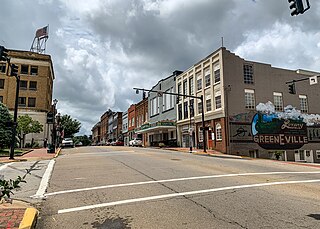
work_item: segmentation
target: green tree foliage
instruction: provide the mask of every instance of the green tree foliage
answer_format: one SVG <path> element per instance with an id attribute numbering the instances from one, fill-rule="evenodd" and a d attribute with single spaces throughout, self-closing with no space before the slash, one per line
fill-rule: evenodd
<path id="1" fill-rule="evenodd" d="M 71 116 L 66 114 L 67 115 L 63 115 L 60 120 L 61 125 L 64 131 L 64 137 L 70 137 L 72 138 L 75 134 L 79 132 L 81 127 L 81 123 L 77 120 L 76 119 L 72 119 Z"/>
<path id="2" fill-rule="evenodd" d="M 1 149 L 10 145 L 12 134 L 12 128 L 10 127 L 8 127 L 8 123 L 12 121 L 12 120 L 11 116 L 7 107 L 0 102 L 0 149 Z"/>
<path id="3" fill-rule="evenodd" d="M 17 132 L 20 142 L 20 148 L 22 144 L 23 146 L 25 142 L 25 137 L 27 134 L 34 133 L 39 133 L 43 131 L 43 126 L 39 121 L 35 120 L 34 120 L 28 115 L 23 115 L 18 117 L 18 121 Z"/>
<path id="4" fill-rule="evenodd" d="M 91 140 L 90 139 L 87 135 L 82 135 L 84 136 L 78 136 L 74 137 L 74 141 L 76 145 L 81 142 L 83 146 L 87 146 L 91 144 Z"/>

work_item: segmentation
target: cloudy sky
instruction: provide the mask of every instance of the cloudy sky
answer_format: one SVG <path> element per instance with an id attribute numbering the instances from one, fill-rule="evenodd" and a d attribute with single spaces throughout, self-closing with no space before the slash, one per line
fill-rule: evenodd
<path id="1" fill-rule="evenodd" d="M 221 37 L 223 37 L 225 47 L 245 59 L 272 64 L 277 67 L 292 69 L 301 68 L 320 72 L 320 1 L 309 0 L 312 8 L 302 15 L 294 17 L 290 16 L 288 0 L 1 0 L 0 29 L 0 44 L 10 49 L 29 50 L 36 30 L 49 24 L 49 36 L 46 53 L 52 55 L 56 78 L 54 85 L 54 98 L 59 99 L 58 108 L 61 113 L 70 115 L 82 123 L 81 134 L 91 134 L 91 128 L 99 120 L 101 115 L 109 108 L 115 111 L 123 111 L 141 99 L 141 95 L 136 95 L 132 87 L 150 88 L 161 79 L 167 77 L 175 70 L 185 70 L 221 46 Z"/>

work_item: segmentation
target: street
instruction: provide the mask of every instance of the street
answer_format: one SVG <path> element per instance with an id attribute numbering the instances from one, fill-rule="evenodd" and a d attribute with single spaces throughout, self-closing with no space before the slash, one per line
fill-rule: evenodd
<path id="1" fill-rule="evenodd" d="M 64 149 L 56 161 L 53 172 L 46 195 L 46 200 L 42 202 L 37 228 L 216 228 L 320 228 L 320 167 L 295 165 L 276 161 L 217 158 L 170 151 L 146 148 L 109 147 L 88 147 L 69 149 Z"/>

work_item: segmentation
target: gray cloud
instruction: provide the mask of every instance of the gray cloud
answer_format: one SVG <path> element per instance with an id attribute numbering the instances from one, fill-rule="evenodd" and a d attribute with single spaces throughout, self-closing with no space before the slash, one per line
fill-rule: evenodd
<path id="1" fill-rule="evenodd" d="M 296 17 L 291 17 L 288 2 L 275 0 L 264 1 L 260 0 L 200 0 L 196 1 L 174 0 L 112 0 L 108 1 L 98 0 L 55 0 L 18 0 L 14 1 L 4 0 L 1 6 L 0 25 L 1 29 L 0 42 L 9 48 L 29 50 L 36 29 L 49 24 L 50 30 L 47 51 L 53 58 L 56 78 L 54 88 L 54 97 L 59 99 L 58 108 L 62 114 L 66 113 L 82 122 L 81 133 L 90 134 L 90 129 L 107 109 L 125 111 L 131 103 L 139 102 L 141 95 L 136 95 L 132 87 L 150 88 L 162 78 L 166 77 L 176 70 L 185 70 L 210 53 L 221 46 L 221 37 L 224 37 L 224 45 L 230 50 L 247 59 L 269 63 L 275 66 L 295 69 L 302 68 L 319 71 L 320 58 L 318 52 L 320 45 L 319 33 L 320 3 L 312 1 L 311 9 L 304 14 Z"/>

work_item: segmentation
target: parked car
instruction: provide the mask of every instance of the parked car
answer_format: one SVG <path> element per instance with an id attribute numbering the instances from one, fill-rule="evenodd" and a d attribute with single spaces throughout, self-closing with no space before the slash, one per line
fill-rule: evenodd
<path id="1" fill-rule="evenodd" d="M 129 146 L 142 146 L 142 140 L 137 138 L 132 139 L 134 140 L 129 141 Z"/>
<path id="2" fill-rule="evenodd" d="M 64 138 L 62 141 L 61 147 L 63 148 L 68 147 L 74 147 L 74 143 L 72 139 L 73 138 Z"/>
<path id="3" fill-rule="evenodd" d="M 115 145 L 118 146 L 124 146 L 124 142 L 120 140 L 119 140 L 115 142 Z"/>

